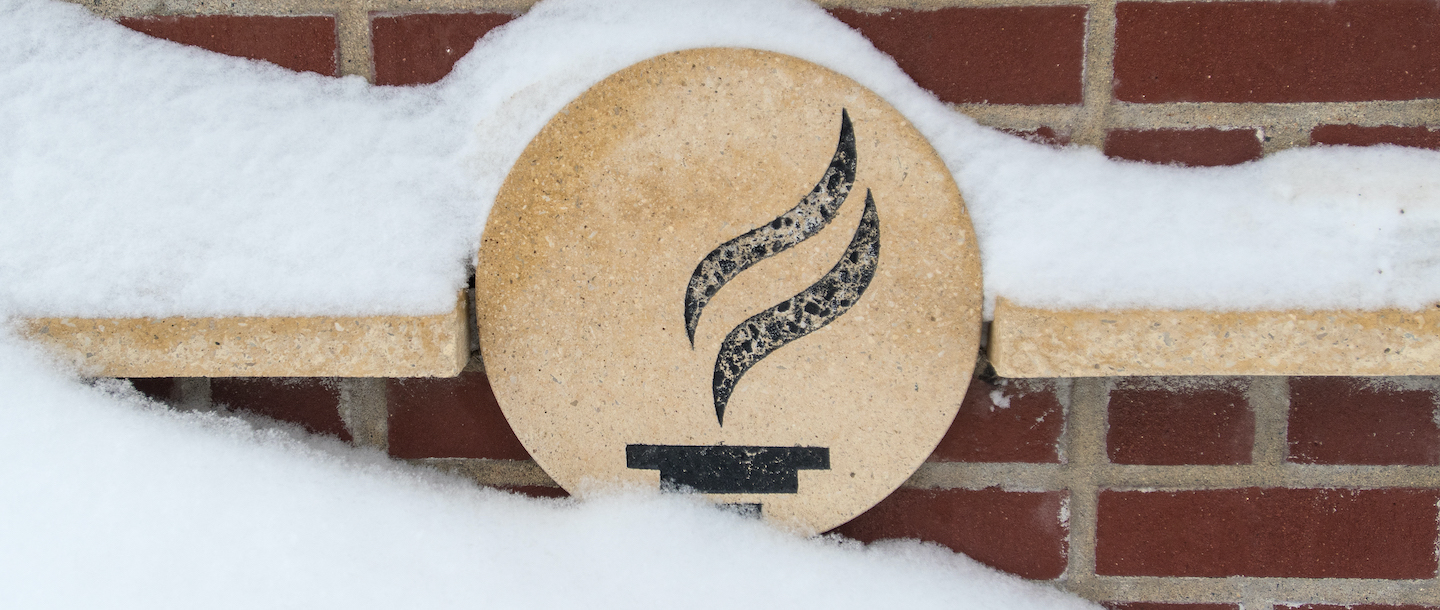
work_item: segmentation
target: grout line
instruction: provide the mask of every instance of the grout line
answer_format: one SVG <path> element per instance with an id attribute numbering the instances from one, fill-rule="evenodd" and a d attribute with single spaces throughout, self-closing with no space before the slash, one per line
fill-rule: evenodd
<path id="1" fill-rule="evenodd" d="M 1252 448 L 1252 463 L 1261 466 L 1282 466 L 1288 453 L 1288 426 L 1289 388 L 1288 377 L 1252 377 L 1246 395 L 1254 417 L 1254 440 Z"/>
<path id="2" fill-rule="evenodd" d="M 1069 544 L 1066 570 L 1061 583 L 1064 588 L 1088 598 L 1097 599 L 1089 595 L 1095 576 L 1099 485 L 1096 480 L 1108 462 L 1105 446 L 1108 395 L 1111 382 L 1106 379 L 1078 379 L 1073 382 L 1067 413 L 1065 436 L 1065 453 L 1068 461 L 1063 468 L 1068 482 L 1068 518 Z"/>
<path id="3" fill-rule="evenodd" d="M 1116 21 L 1115 12 L 1116 0 L 1097 0 L 1089 6 L 1086 15 L 1085 52 L 1083 75 L 1083 98 L 1084 110 L 1079 123 L 1073 126 L 1072 141 L 1077 144 L 1103 149 L 1106 131 L 1110 126 L 1114 76 L 1113 69 Z"/>
<path id="4" fill-rule="evenodd" d="M 340 392 L 339 409 L 342 422 L 357 446 L 374 448 L 383 452 L 388 451 L 388 405 L 386 393 L 386 378 L 341 378 L 336 381 Z"/>
<path id="5" fill-rule="evenodd" d="M 175 379 L 175 386 L 173 392 L 174 406 L 177 410 L 206 412 L 216 410 L 212 397 L 210 378 L 204 377 L 181 377 Z"/>
<path id="6" fill-rule="evenodd" d="M 519 14 L 526 12 L 538 2 L 538 0 L 359 0 L 367 12 L 403 14 L 420 13 L 443 13 L 488 12 Z"/>
<path id="7" fill-rule="evenodd" d="M 1440 480 L 1440 466 L 1382 466 L 1285 464 L 1280 466 L 1113 466 L 1100 482 L 1103 486 L 1120 490 L 1153 490 L 1178 491 L 1264 487 L 1301 489 L 1342 488 L 1365 489 L 1406 488 L 1435 488 L 1435 481 Z"/>
<path id="8" fill-rule="evenodd" d="M 1262 154 L 1266 156 L 1292 148 L 1303 148 L 1311 145 L 1310 132 L 1313 127 L 1303 127 L 1287 125 L 1272 125 L 1263 127 Z"/>
<path id="9" fill-rule="evenodd" d="M 375 78 L 373 64 L 373 55 L 369 14 L 362 0 L 348 0 L 336 16 L 338 68 L 341 76 L 358 76 L 373 84 Z"/>
<path id="10" fill-rule="evenodd" d="M 1314 102 L 1278 103 L 1177 102 L 1149 104 L 1118 102 L 1112 103 L 1110 127 L 1137 128 L 1155 127 L 1164 128 L 1224 127 L 1245 128 L 1261 126 L 1269 130 L 1303 132 L 1307 142 L 1309 129 L 1322 124 L 1352 124 L 1364 126 L 1434 124 L 1440 117 L 1436 109 L 1440 100 L 1424 99 L 1420 100 L 1398 101 Z"/>
<path id="11" fill-rule="evenodd" d="M 948 104 L 952 110 L 968 116 L 980 124 L 989 127 L 1023 130 L 1032 130 L 1045 126 L 1073 131 L 1081 123 L 1086 109 L 1079 105 L 1011 105 L 989 104 Z"/>
<path id="12" fill-rule="evenodd" d="M 1062 475 L 1062 466 L 1058 464 L 926 462 L 901 486 L 913 488 L 944 489 L 964 489 L 977 490 L 995 487 L 1008 491 L 1054 491 L 1064 489 L 1064 479 Z"/>
<path id="13" fill-rule="evenodd" d="M 1111 465 L 1092 475 L 1090 482 L 1099 487 L 1120 490 L 1192 491 L 1254 487 L 1305 489 L 1341 488 L 1363 489 L 1412 488 L 1433 488 L 1440 477 L 1440 466 L 1381 466 L 1283 464 L 1254 466 L 1246 465 L 1222 466 L 1185 465 L 1167 466 L 1132 465 Z M 982 489 L 993 487 L 1017 491 L 1054 491 L 1066 489 L 1066 484 L 1078 469 L 1069 465 L 1022 463 L 987 463 L 927 462 L 904 485 L 908 487 L 942 489 Z"/>
<path id="14" fill-rule="evenodd" d="M 472 458 L 426 458 L 405 460 L 413 464 L 429 466 L 440 471 L 469 478 L 484 486 L 526 486 L 559 487 L 559 485 L 532 460 L 507 460 Z"/>
<path id="15" fill-rule="evenodd" d="M 150 0 L 66 0 L 83 6 L 98 15 L 108 18 L 171 15 L 244 15 L 289 16 L 333 15 L 341 9 L 343 0 L 167 0 L 161 3 Z"/>
<path id="16" fill-rule="evenodd" d="M 1383 599 L 1385 604 L 1434 606 L 1440 603 L 1440 587 L 1435 587 L 1435 580 L 1397 580 L 1375 579 L 1243 577 L 1239 576 L 1215 578 L 1185 577 L 1141 577 L 1097 576 L 1093 580 L 1090 599 L 1168 603 L 1243 603 L 1246 610 L 1265 610 L 1272 603 L 1278 605 L 1319 603 L 1339 605 L 1372 604 Z"/>

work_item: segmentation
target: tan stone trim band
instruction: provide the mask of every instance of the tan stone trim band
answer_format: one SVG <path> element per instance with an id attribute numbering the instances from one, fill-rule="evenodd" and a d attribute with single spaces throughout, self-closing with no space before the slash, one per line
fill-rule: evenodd
<path id="1" fill-rule="evenodd" d="M 1023 307 L 998 298 L 990 335 L 989 357 L 998 374 L 1005 377 L 1083 377 L 1181 375 L 1440 375 L 1440 310 L 1418 312 L 1394 310 L 1215 312 L 1192 310 L 1065 311 Z"/>
<path id="2" fill-rule="evenodd" d="M 22 321 L 22 332 L 90 375 L 115 377 L 451 377 L 462 371 L 469 357 L 466 309 L 463 296 L 451 312 L 427 316 L 165 318 L 38 318 Z"/>

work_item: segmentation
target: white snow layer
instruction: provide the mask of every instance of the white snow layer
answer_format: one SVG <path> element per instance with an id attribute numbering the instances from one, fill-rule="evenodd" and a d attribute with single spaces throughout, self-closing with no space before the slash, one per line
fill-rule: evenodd
<path id="1" fill-rule="evenodd" d="M 380 608 L 823 608 L 1068 609 L 1099 608 L 1053 589 L 1003 574 L 933 545 L 909 541 L 865 546 L 832 538 L 804 539 L 686 498 L 634 492 L 584 502 L 528 499 L 470 484 L 279 425 L 205 414 L 172 412 L 137 395 L 126 382 L 108 381 L 86 387 L 53 371 L 11 337 L 0 337 L 0 608 Z"/>
<path id="2" fill-rule="evenodd" d="M 330 79 L 154 40 L 89 15 L 79 7 L 40 0 L 0 0 L 0 310 L 22 315 L 292 315 L 441 312 L 464 283 L 493 195 L 527 142 L 560 107 L 609 74 L 659 53 L 706 46 L 752 47 L 796 55 L 848 75 L 885 97 L 928 137 L 954 172 L 979 235 L 987 294 L 1031 305 L 1073 307 L 1336 308 L 1425 307 L 1440 299 L 1440 258 L 1430 252 L 1440 233 L 1440 153 L 1391 147 L 1300 149 L 1237 167 L 1194 169 L 1113 161 L 1088 148 L 1052 149 L 978 126 L 921 90 L 867 40 L 804 0 L 548 0 L 481 41 L 448 78 L 433 87 L 373 88 L 354 78 Z"/>

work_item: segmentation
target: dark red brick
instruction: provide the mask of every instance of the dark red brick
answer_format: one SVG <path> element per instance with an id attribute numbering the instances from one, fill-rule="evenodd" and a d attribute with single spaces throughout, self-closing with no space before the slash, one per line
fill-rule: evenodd
<path id="1" fill-rule="evenodd" d="M 1030 141 L 1055 147 L 1062 147 L 1071 143 L 1071 133 L 1067 130 L 1058 131 L 1048 126 L 1043 126 L 1034 130 L 1000 129 L 1003 131 Z"/>
<path id="2" fill-rule="evenodd" d="M 839 9 L 830 13 L 868 37 L 876 48 L 892 56 L 900 67 L 921 86 L 934 92 L 942 101 L 956 103 L 1029 104 L 1081 104 L 1085 22 L 1086 8 L 1077 6 L 948 8 L 930 11 L 890 10 L 878 14 Z"/>
<path id="3" fill-rule="evenodd" d="M 1325 2 L 1122 2 L 1116 7 L 1115 97 L 1128 102 L 1323 102 L 1414 99 L 1440 97 L 1440 4 L 1427 0 L 1340 0 Z"/>
<path id="4" fill-rule="evenodd" d="M 134 388 L 142 394 L 154 400 L 164 403 L 173 402 L 179 398 L 176 394 L 177 390 L 174 378 L 128 378 Z"/>
<path id="5" fill-rule="evenodd" d="M 267 61 L 295 71 L 307 71 L 335 77 L 338 69 L 336 27 L 334 16 L 286 17 L 282 16 L 199 15 L 195 16 L 127 17 L 118 19 L 122 25 L 152 36 L 229 55 Z"/>
<path id="6" fill-rule="evenodd" d="M 1287 608 L 1295 610 L 1440 610 L 1440 608 L 1433 606 L 1411 605 L 1393 605 L 1371 604 L 1339 605 L 1321 604 L 1307 604 L 1305 605 L 1287 605 L 1283 606 L 1277 605 L 1276 608 Z"/>
<path id="7" fill-rule="evenodd" d="M 500 409 L 487 378 L 483 373 L 469 372 L 454 378 L 428 379 L 392 379 L 387 382 L 387 396 L 389 403 L 389 449 L 392 456 L 407 459 L 440 457 L 528 460 L 530 456 L 515 435 Z"/>
<path id="8" fill-rule="evenodd" d="M 339 414 L 339 391 L 332 380 L 321 378 L 211 378 L 210 383 L 211 400 L 214 404 L 262 415 L 279 420 L 299 424 L 311 433 L 334 435 L 346 441 L 352 440 Z"/>
<path id="9" fill-rule="evenodd" d="M 456 14 L 419 14 L 388 16 L 372 16 L 371 23 L 376 85 L 411 85 L 433 83 L 447 75 L 456 63 L 470 51 L 478 40 L 491 30 L 514 19 L 516 15 L 501 13 L 460 13 Z"/>
<path id="10" fill-rule="evenodd" d="M 500 489 L 511 492 L 536 498 L 566 498 L 571 496 L 564 489 L 559 487 L 537 486 L 515 486 L 511 487 L 497 487 Z"/>
<path id="11" fill-rule="evenodd" d="M 1239 606 L 1235 604 L 1193 603 L 1132 602 L 1102 602 L 1103 606 L 1111 610 L 1239 610 Z"/>
<path id="12" fill-rule="evenodd" d="M 1311 130 L 1311 144 L 1362 146 L 1385 144 L 1440 150 L 1440 128 L 1432 128 L 1424 126 L 1374 126 L 1368 127 L 1353 125 L 1320 125 Z"/>
<path id="13" fill-rule="evenodd" d="M 1261 143 L 1254 130 L 1243 129 L 1229 130 L 1208 128 L 1188 130 L 1111 130 L 1107 135 L 1103 151 L 1110 157 L 1155 163 L 1194 166 L 1214 166 L 1235 165 L 1260 158 L 1262 154 Z"/>
<path id="14" fill-rule="evenodd" d="M 1289 462 L 1313 464 L 1440 465 L 1440 428 L 1436 422 L 1436 395 L 1430 391 L 1398 389 L 1381 382 L 1346 377 L 1303 377 L 1290 379 L 1291 401 L 1288 430 Z"/>
<path id="15" fill-rule="evenodd" d="M 1120 380 L 1109 395 L 1107 449 L 1110 461 L 1119 464 L 1179 465 L 1195 464 L 1200 465 L 1250 464 L 1254 435 L 1254 418 L 1244 394 L 1244 388 L 1237 385 L 1221 387 L 1193 386 L 1181 380 L 1173 386 L 1158 386 L 1153 382 L 1135 382 Z"/>
<path id="16" fill-rule="evenodd" d="M 1097 524 L 1096 569 L 1097 575 L 1211 577 L 1245 576 L 1268 577 L 1409 579 L 1430 578 L 1436 575 L 1437 502 L 1440 490 L 1392 489 L 1375 490 L 1246 488 L 1242 489 L 1172 492 L 1104 491 L 1100 494 Z"/>
<path id="17" fill-rule="evenodd" d="M 881 539 L 912 538 L 938 543 L 995 568 L 1033 579 L 1050 579 L 1058 577 L 1065 571 L 1067 552 L 1067 527 L 1061 522 L 1064 492 L 1011 492 L 998 489 L 972 490 L 927 490 L 902 488 L 860 516 L 833 531 L 867 543 Z"/>
<path id="18" fill-rule="evenodd" d="M 1064 411 L 1057 398 L 1053 384 L 1020 380 L 1001 380 L 997 386 L 976 378 L 972 382 L 953 423 L 930 457 L 930 461 L 975 462 L 1012 462 L 1055 463 L 1059 462 L 1058 441 L 1064 425 Z M 998 391 L 1009 404 L 1005 407 L 997 406 L 992 395 Z"/>

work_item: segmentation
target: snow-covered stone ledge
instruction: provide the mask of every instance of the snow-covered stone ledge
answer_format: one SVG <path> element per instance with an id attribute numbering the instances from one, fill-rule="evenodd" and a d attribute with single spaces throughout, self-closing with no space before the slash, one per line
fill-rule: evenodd
<path id="1" fill-rule="evenodd" d="M 1022 306 L 997 298 L 989 341 L 989 359 L 1001 377 L 1089 377 L 1183 375 L 1309 375 L 1396 376 L 1440 374 L 1440 311 L 1362 310 L 1303 311 L 1298 310 L 1229 312 L 1198 310 L 1122 310 L 1100 311 L 1046 309 Z"/>
<path id="2" fill-rule="evenodd" d="M 351 317 L 337 316 L 289 317 L 34 318 L 22 322 L 22 333 L 88 374 L 107 377 L 450 377 L 460 374 L 469 356 L 466 308 L 463 296 L 452 311 L 443 314 L 414 316 L 392 315 Z"/>

